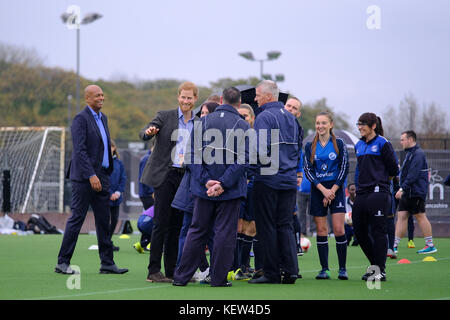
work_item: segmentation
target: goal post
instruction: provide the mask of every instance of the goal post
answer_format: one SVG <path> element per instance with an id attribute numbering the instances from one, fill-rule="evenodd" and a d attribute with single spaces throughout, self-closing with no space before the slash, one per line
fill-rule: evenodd
<path id="1" fill-rule="evenodd" d="M 0 127 L 0 169 L 9 170 L 11 175 L 11 212 L 29 213 L 64 212 L 64 175 L 65 153 L 65 127 Z"/>

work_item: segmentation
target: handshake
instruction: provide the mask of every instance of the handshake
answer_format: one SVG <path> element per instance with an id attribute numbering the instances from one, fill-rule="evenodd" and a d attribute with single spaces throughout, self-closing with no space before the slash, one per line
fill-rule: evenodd
<path id="1" fill-rule="evenodd" d="M 224 191 L 223 187 L 221 185 L 220 181 L 214 180 L 209 180 L 206 184 L 205 186 L 207 190 L 207 192 L 206 192 L 209 197 L 216 197 L 221 195 Z"/>

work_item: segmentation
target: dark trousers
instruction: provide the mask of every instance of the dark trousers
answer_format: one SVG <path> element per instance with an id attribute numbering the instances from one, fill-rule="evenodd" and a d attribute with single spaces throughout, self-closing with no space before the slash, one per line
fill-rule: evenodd
<path id="1" fill-rule="evenodd" d="M 177 266 L 179 265 L 183 251 L 184 245 L 185 244 L 188 231 L 192 222 L 193 213 L 189 212 L 184 212 L 183 224 L 180 232 L 178 248 Z M 205 253 L 199 266 L 200 271 L 204 272 L 209 266 L 209 264 Z M 207 244 L 210 255 L 212 255 L 213 250 L 214 236 L 214 228 L 210 236 Z"/>
<path id="2" fill-rule="evenodd" d="M 111 239 L 113 235 L 117 225 L 119 216 L 119 206 L 110 206 L 110 239 Z"/>
<path id="3" fill-rule="evenodd" d="M 199 198 L 195 199 L 193 218 L 189 229 L 180 263 L 174 275 L 174 280 L 184 283 L 186 283 L 190 280 L 200 264 L 204 255 L 205 246 L 214 227 L 216 228 L 214 239 L 214 250 L 210 260 L 211 286 L 219 286 L 223 284 L 227 281 L 227 274 L 233 262 L 235 249 L 237 238 L 237 228 L 240 206 L 242 199 L 238 199 L 219 201 L 215 201 Z"/>
<path id="4" fill-rule="evenodd" d="M 154 188 L 155 193 L 153 228 L 151 240 L 150 255 L 148 269 L 150 274 L 161 271 L 161 260 L 164 252 L 164 260 L 165 276 L 172 278 L 176 264 L 178 252 L 178 241 L 183 219 L 183 214 L 176 209 L 171 207 L 171 205 L 184 173 L 176 169 L 170 169 L 164 183 L 159 188 Z"/>
<path id="5" fill-rule="evenodd" d="M 298 264 L 295 239 L 293 227 L 293 210 L 295 206 L 296 198 L 296 189 L 282 190 L 276 190 L 260 182 L 255 182 L 253 190 L 257 196 L 254 196 L 255 219 L 258 241 L 263 249 L 264 255 L 263 267 L 265 276 L 272 280 L 278 281 L 281 279 L 280 268 L 289 275 L 298 275 Z"/>
<path id="6" fill-rule="evenodd" d="M 355 235 L 361 248 L 371 264 L 379 267 L 381 272 L 385 272 L 385 266 L 388 246 L 387 229 L 387 216 L 391 214 L 391 196 L 387 193 L 370 193 L 366 194 L 358 194 L 353 205 L 352 214 L 353 226 Z"/>
<path id="7" fill-rule="evenodd" d="M 109 266 L 114 264 L 112 245 L 110 238 L 110 220 L 109 197 L 109 175 L 103 170 L 96 174 L 102 185 L 102 191 L 96 193 L 92 188 L 88 179 L 82 182 L 72 181 L 72 200 L 71 205 L 72 213 L 67 221 L 61 246 L 58 256 L 58 264 L 65 263 L 69 264 L 74 252 L 78 237 L 86 216 L 89 206 L 93 209 L 98 243 L 100 260 L 102 265 Z"/>

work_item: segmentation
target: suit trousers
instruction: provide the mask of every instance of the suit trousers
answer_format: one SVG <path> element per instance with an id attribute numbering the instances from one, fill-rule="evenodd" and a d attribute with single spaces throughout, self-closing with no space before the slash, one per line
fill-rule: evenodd
<path id="1" fill-rule="evenodd" d="M 278 190 L 272 188 L 259 181 L 254 181 L 253 192 L 259 196 L 254 196 L 255 221 L 258 240 L 262 248 L 261 252 L 264 252 L 263 268 L 265 276 L 271 280 L 280 282 L 281 278 L 280 268 L 289 275 L 298 275 L 298 262 L 297 258 L 295 237 L 293 227 L 293 216 L 296 199 L 296 189 Z"/>
<path id="2" fill-rule="evenodd" d="M 180 170 L 171 168 L 168 173 L 166 178 L 163 184 L 157 188 L 154 188 L 155 199 L 154 208 L 153 228 L 151 240 L 150 255 L 148 268 L 149 274 L 158 273 L 161 269 L 161 260 L 164 253 L 164 259 L 165 277 L 172 278 L 176 266 L 178 251 L 178 241 L 183 219 L 183 213 L 171 206 L 171 205 L 184 173 Z"/>
<path id="3" fill-rule="evenodd" d="M 237 227 L 242 199 L 240 198 L 230 200 L 214 201 L 197 197 L 195 200 L 192 223 L 189 229 L 180 262 L 173 279 L 182 283 L 187 283 L 192 277 L 199 266 L 204 256 L 204 250 L 213 229 L 215 227 L 214 244 L 214 249 L 210 261 L 211 286 L 220 286 L 227 282 L 227 275 L 233 262 L 235 249 L 237 240 Z"/>
<path id="4" fill-rule="evenodd" d="M 71 181 L 72 185 L 72 201 L 71 205 L 72 213 L 67 221 L 61 246 L 58 256 L 58 264 L 65 263 L 69 264 L 73 255 L 79 234 L 85 219 L 89 206 L 93 208 L 101 265 L 108 266 L 114 265 L 112 243 L 110 239 L 110 219 L 109 196 L 109 176 L 106 171 L 102 169 L 97 175 L 102 185 L 102 190 L 96 193 L 91 186 L 89 180 L 83 181 Z"/>
<path id="5" fill-rule="evenodd" d="M 110 206 L 110 212 L 111 216 L 110 223 L 110 237 L 112 240 L 112 237 L 116 228 L 117 224 L 118 223 L 120 206 Z"/>

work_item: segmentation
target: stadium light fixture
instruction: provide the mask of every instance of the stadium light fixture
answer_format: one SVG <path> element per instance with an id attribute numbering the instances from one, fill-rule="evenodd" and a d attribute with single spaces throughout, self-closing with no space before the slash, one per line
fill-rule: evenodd
<path id="1" fill-rule="evenodd" d="M 66 24 L 69 29 L 76 29 L 77 33 L 76 38 L 76 71 L 77 75 L 76 80 L 76 113 L 78 113 L 80 109 L 80 29 L 81 25 L 85 25 L 93 22 L 103 17 L 100 13 L 91 13 L 87 14 L 81 19 L 80 7 L 76 6 L 70 6 L 65 13 L 61 14 L 61 18 L 64 24 Z"/>
<path id="2" fill-rule="evenodd" d="M 278 59 L 281 54 L 281 52 L 277 51 L 269 51 L 271 52 L 267 52 L 267 56 L 268 60 L 274 60 Z"/>
<path id="3" fill-rule="evenodd" d="M 253 61 L 255 60 L 253 55 L 252 52 L 249 51 L 245 52 L 239 53 L 240 56 L 248 60 Z"/>
<path id="4" fill-rule="evenodd" d="M 263 59 L 255 59 L 252 52 L 248 51 L 244 52 L 238 53 L 240 54 L 238 55 L 250 61 L 258 61 L 260 64 L 260 78 L 261 80 L 266 79 L 272 79 L 272 75 L 264 74 L 263 71 L 263 65 L 265 61 L 272 61 L 277 59 L 280 57 L 281 53 L 280 51 L 271 51 L 267 52 L 267 58 Z M 280 81 L 284 81 L 284 77 L 283 75 L 283 80 Z"/>

